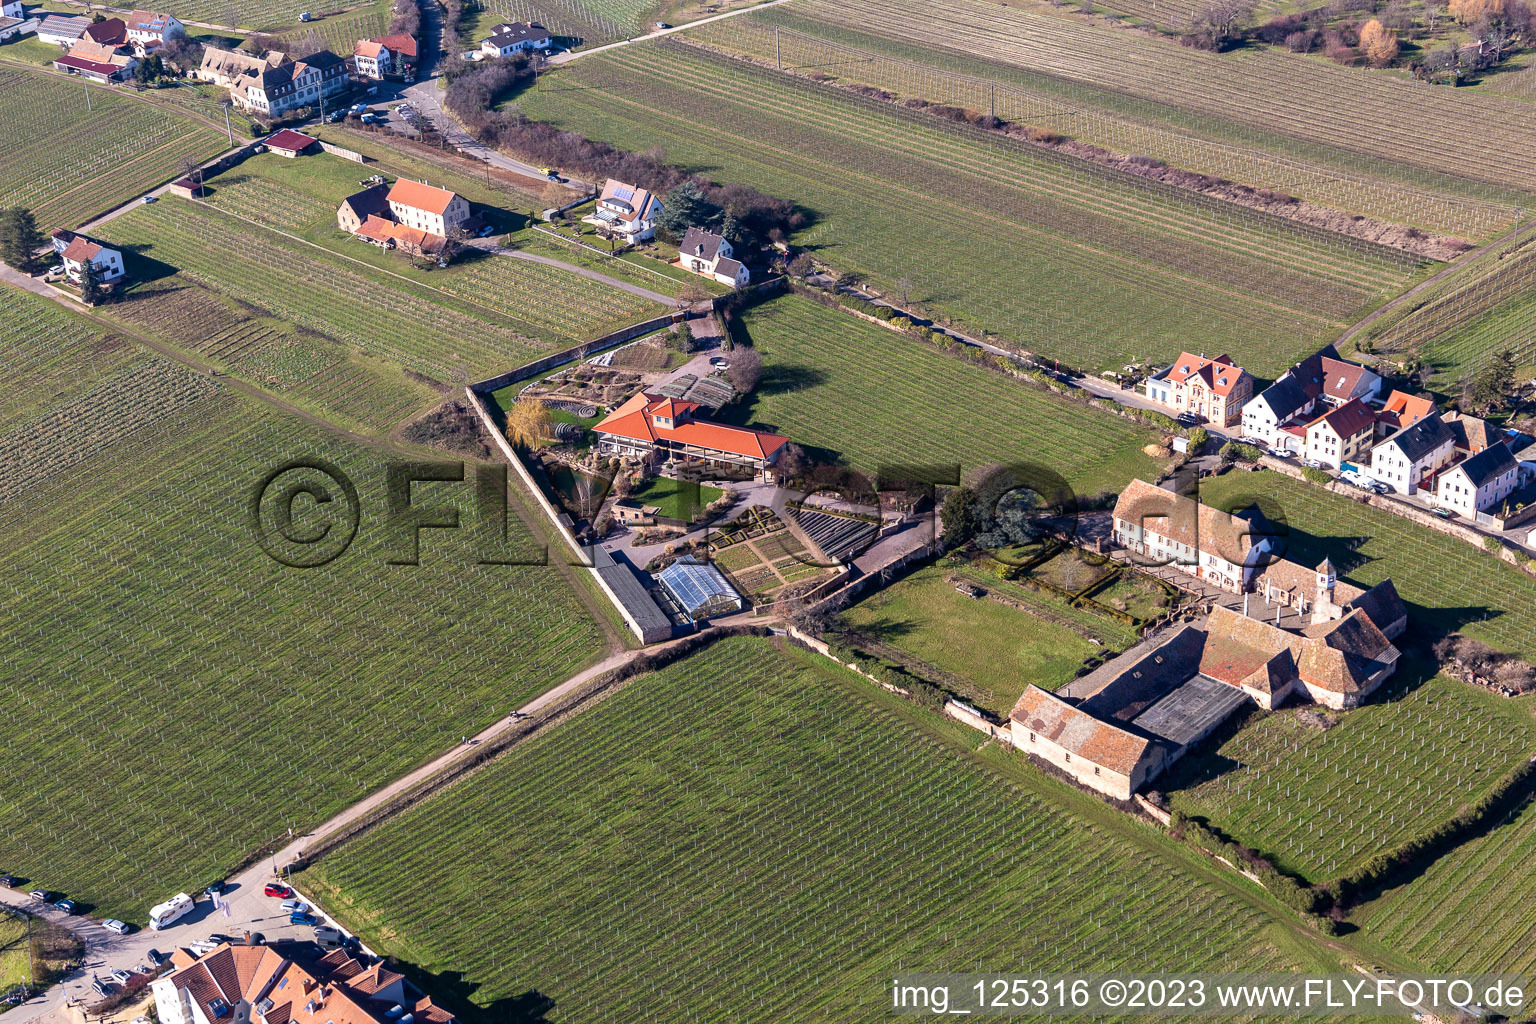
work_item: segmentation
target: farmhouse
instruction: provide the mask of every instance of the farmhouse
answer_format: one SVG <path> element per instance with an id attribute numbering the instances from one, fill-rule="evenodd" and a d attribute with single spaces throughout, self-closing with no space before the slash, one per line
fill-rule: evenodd
<path id="1" fill-rule="evenodd" d="M 1346 403 L 1333 408 L 1306 425 L 1303 452 L 1307 458 L 1336 469 L 1341 468 L 1342 463 L 1364 456 L 1369 449 L 1375 430 L 1375 412 L 1357 398 L 1352 398 Z"/>
<path id="2" fill-rule="evenodd" d="M 391 187 L 386 184 L 378 184 L 349 196 L 340 204 L 337 214 L 338 225 L 341 230 L 355 235 L 364 223 L 371 217 L 390 218 L 390 210 L 387 198 Z"/>
<path id="3" fill-rule="evenodd" d="M 121 46 L 129 43 L 126 23 L 120 18 L 111 18 L 93 24 L 86 30 L 82 37 L 96 43 L 111 46 Z"/>
<path id="4" fill-rule="evenodd" d="M 1375 446 L 1371 453 L 1370 475 L 1399 494 L 1412 495 L 1455 457 L 1455 435 L 1437 413 L 1406 426 Z"/>
<path id="5" fill-rule="evenodd" d="M 380 961 L 366 967 L 344 950 L 323 951 L 313 943 L 286 942 L 270 944 L 234 945 L 225 942 L 199 958 L 181 948 L 171 954 L 173 971 L 150 984 L 161 1024 L 386 1024 L 403 1019 L 425 1024 L 453 1024 L 455 1016 L 412 988 L 403 976 Z"/>
<path id="6" fill-rule="evenodd" d="M 1018 749 L 1043 759 L 1071 776 L 1080 783 L 1116 799 L 1125 800 L 1162 771 L 1166 763 L 1166 749 L 1149 737 L 1101 720 L 1075 707 L 1070 701 L 1029 684 L 1010 714 L 1010 739 Z"/>
<path id="7" fill-rule="evenodd" d="M 366 78 L 378 80 L 393 77 L 413 78 L 418 52 L 415 37 L 402 33 L 358 41 L 354 50 L 353 60 L 358 74 Z"/>
<path id="8" fill-rule="evenodd" d="M 1368 401 L 1380 395 L 1381 378 L 1371 370 L 1359 365 L 1328 356 L 1322 356 L 1319 360 L 1321 375 L 1321 389 L 1320 396 L 1325 403 L 1335 407 L 1343 406 L 1354 400 Z"/>
<path id="9" fill-rule="evenodd" d="M 679 247 L 679 262 L 685 268 L 695 273 L 712 278 L 722 283 L 734 286 L 744 286 L 749 281 L 749 270 L 733 257 L 733 247 L 725 237 L 692 226 L 686 233 Z"/>
<path id="10" fill-rule="evenodd" d="M 446 238 L 450 231 L 463 229 L 471 214 L 469 203 L 456 193 L 419 182 L 401 179 L 388 191 L 387 202 L 395 220 L 402 225 L 439 238 Z"/>
<path id="11" fill-rule="evenodd" d="M 185 35 L 184 25 L 173 16 L 167 13 L 134 10 L 126 18 L 128 40 L 140 54 L 146 54 L 173 39 Z"/>
<path id="12" fill-rule="evenodd" d="M 788 437 L 759 430 L 720 424 L 697 418 L 699 404 L 640 391 L 591 428 L 598 439 L 598 451 L 611 455 L 638 460 L 657 458 L 702 463 L 722 468 L 749 469 L 764 476 L 788 442 Z"/>
<path id="13" fill-rule="evenodd" d="M 318 150 L 318 140 L 291 129 L 283 129 L 264 140 L 263 144 L 274 154 L 288 158 L 293 158 L 308 152 L 312 152 Z"/>
<path id="14" fill-rule="evenodd" d="M 548 29 L 536 22 L 528 24 L 515 22 L 498 24 L 492 27 L 490 36 L 481 42 L 479 51 L 487 57 L 506 58 L 525 51 L 547 49 L 553 44 Z"/>
<path id="15" fill-rule="evenodd" d="M 54 244 L 69 279 L 77 283 L 81 281 L 85 266 L 88 262 L 94 269 L 97 282 L 103 284 L 111 284 L 121 279 L 125 273 L 124 264 L 120 252 L 84 236 L 70 232 L 67 243 L 62 249 L 58 249 L 59 237 L 55 237 Z"/>
<path id="16" fill-rule="evenodd" d="M 259 76 L 262 72 L 293 62 L 289 55 L 276 51 L 266 51 L 260 55 L 206 46 L 200 66 L 193 72 L 194 78 L 227 88 L 235 86 L 243 76 Z"/>
<path id="17" fill-rule="evenodd" d="M 1455 445 L 1457 451 L 1465 455 L 1475 455 L 1505 440 L 1506 435 L 1484 419 L 1453 411 L 1445 416 L 1445 421 L 1456 436 Z"/>
<path id="18" fill-rule="evenodd" d="M 1305 445 L 1307 424 L 1314 420 L 1319 406 L 1338 407 L 1355 398 L 1368 399 L 1379 393 L 1380 377 L 1365 368 L 1340 359 L 1336 350 L 1329 345 L 1294 365 L 1263 392 L 1245 405 L 1242 412 L 1243 435 L 1259 441 L 1271 448 L 1301 454 Z"/>
<path id="19" fill-rule="evenodd" d="M 1118 498 L 1113 512 L 1114 540 L 1121 546 L 1159 564 L 1171 565 L 1231 592 L 1241 593 L 1248 589 L 1264 562 L 1270 545 L 1267 524 L 1242 516 L 1234 516 L 1138 479 L 1131 481 Z"/>
<path id="20" fill-rule="evenodd" d="M 1507 444 L 1501 440 L 1482 449 L 1470 457 L 1446 470 L 1439 476 L 1435 502 L 1440 506 L 1454 511 L 1469 519 L 1494 507 L 1517 489 L 1520 474 L 1519 465 Z"/>
<path id="21" fill-rule="evenodd" d="M 1146 381 L 1144 387 L 1147 397 L 1176 415 L 1189 414 L 1209 421 L 1218 426 L 1228 426 L 1238 421 L 1244 406 L 1252 396 L 1253 379 L 1225 354 L 1211 359 L 1184 352 L 1174 363 Z"/>
<path id="22" fill-rule="evenodd" d="M 53 61 L 53 65 L 58 70 L 77 75 L 103 84 L 125 80 L 137 65 L 137 61 L 125 45 L 100 44 L 83 37 L 70 48 L 69 53 Z"/>
<path id="23" fill-rule="evenodd" d="M 80 40 L 92 23 L 90 19 L 82 16 L 48 15 L 43 18 L 37 29 L 37 36 L 40 41 L 57 45 L 67 50 Z"/>
<path id="24" fill-rule="evenodd" d="M 322 98 L 343 90 L 347 85 L 345 64 L 333 52 L 321 51 L 300 61 L 291 61 L 284 57 L 276 65 L 265 59 L 254 69 L 238 75 L 230 87 L 230 99 L 246 111 L 275 118 L 295 109 L 319 104 Z"/>
<path id="25" fill-rule="evenodd" d="M 25 16 L 25 10 L 20 0 L 0 0 L 0 17 L 9 18 L 14 18 L 21 21 Z"/>
<path id="26" fill-rule="evenodd" d="M 595 212 L 583 221 L 623 237 L 630 242 L 646 241 L 654 237 L 655 220 L 662 210 L 662 204 L 648 190 L 608 178 L 597 202 Z"/>

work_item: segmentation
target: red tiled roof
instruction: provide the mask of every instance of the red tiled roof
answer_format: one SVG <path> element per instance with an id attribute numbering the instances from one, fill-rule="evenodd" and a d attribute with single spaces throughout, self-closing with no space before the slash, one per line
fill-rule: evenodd
<path id="1" fill-rule="evenodd" d="M 264 140 L 269 148 L 295 152 L 300 152 L 314 144 L 317 140 L 302 133 L 289 129 L 283 129 Z"/>
<path id="2" fill-rule="evenodd" d="M 395 237 L 390 229 L 395 227 L 394 222 L 378 215 L 370 214 L 359 226 L 355 233 L 381 243 L 391 240 Z"/>
<path id="3" fill-rule="evenodd" d="M 70 55 L 66 55 L 54 60 L 54 65 L 109 76 L 117 74 L 123 70 L 120 66 L 87 59 Z"/>
<path id="4" fill-rule="evenodd" d="M 1133 479 L 1119 495 L 1113 513 L 1113 518 L 1137 525 L 1166 539 L 1206 552 L 1218 555 L 1228 562 L 1237 565 L 1244 565 L 1254 544 L 1251 523 L 1188 497 L 1176 494 L 1139 479 Z"/>
<path id="5" fill-rule="evenodd" d="M 1338 399 L 1351 397 L 1361 378 L 1367 371 L 1365 367 L 1333 358 L 1324 357 L 1320 361 L 1323 375 L 1322 380 L 1323 393 Z"/>
<path id="6" fill-rule="evenodd" d="M 1116 727 L 1074 707 L 1061 698 L 1030 684 L 1011 712 L 1011 719 L 1069 752 L 1118 774 L 1130 776 L 1146 753 L 1151 741 Z"/>
<path id="7" fill-rule="evenodd" d="M 127 40 L 127 26 L 121 18 L 110 18 L 98 23 L 93 24 L 86 29 L 84 35 L 93 41 L 100 44 L 118 44 Z"/>
<path id="8" fill-rule="evenodd" d="M 1398 390 L 1392 390 L 1381 413 L 1395 415 L 1395 421 L 1399 426 L 1406 427 L 1433 413 L 1436 407 L 1432 399 L 1426 396 L 1418 396 L 1410 395 Z"/>
<path id="9" fill-rule="evenodd" d="M 690 416 L 698 405 L 640 391 L 592 428 L 595 432 L 651 442 L 664 440 L 750 458 L 767 459 L 789 442 L 789 438 L 774 433 L 686 418 L 669 428 L 656 425 L 654 416 Z"/>
<path id="10" fill-rule="evenodd" d="M 377 59 L 381 52 L 385 48 L 382 43 L 376 40 L 360 40 L 355 44 L 354 54 L 372 59 Z"/>
<path id="11" fill-rule="evenodd" d="M 382 44 L 392 52 L 414 58 L 418 53 L 416 40 L 413 36 L 403 33 L 371 38 L 371 42 Z"/>
<path id="12" fill-rule="evenodd" d="M 1347 439 L 1368 429 L 1374 430 L 1376 417 L 1374 411 L 1359 399 L 1355 398 L 1312 421 L 1308 426 L 1308 430 L 1320 424 L 1324 424 L 1341 438 Z"/>
<path id="13" fill-rule="evenodd" d="M 388 195 L 388 201 L 439 215 L 443 214 L 456 196 L 453 192 L 407 179 L 400 179 L 395 182 Z"/>
<path id="14" fill-rule="evenodd" d="M 103 246 L 83 236 L 76 235 L 62 253 L 62 258 L 83 263 L 92 259 L 104 250 Z"/>
<path id="15" fill-rule="evenodd" d="M 1229 395 L 1235 388 L 1244 374 L 1243 370 L 1235 365 L 1229 356 L 1224 354 L 1212 359 L 1184 352 L 1172 366 L 1166 379 L 1174 383 L 1182 383 L 1198 377 L 1207 389 L 1220 396 Z"/>

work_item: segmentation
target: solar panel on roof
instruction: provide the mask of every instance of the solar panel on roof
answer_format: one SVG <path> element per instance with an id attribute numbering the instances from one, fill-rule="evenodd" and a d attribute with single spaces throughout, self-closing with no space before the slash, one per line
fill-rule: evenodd
<path id="1" fill-rule="evenodd" d="M 634 195 L 634 189 L 627 187 L 620 187 L 615 189 L 614 194 L 615 197 L 627 201 L 632 199 Z"/>

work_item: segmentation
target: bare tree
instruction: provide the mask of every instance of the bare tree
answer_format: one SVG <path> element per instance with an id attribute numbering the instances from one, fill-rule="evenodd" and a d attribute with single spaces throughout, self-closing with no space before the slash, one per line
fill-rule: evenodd
<path id="1" fill-rule="evenodd" d="M 896 283 L 896 290 L 903 306 L 907 308 L 910 304 L 910 298 L 913 285 L 909 278 L 902 276 Z"/>

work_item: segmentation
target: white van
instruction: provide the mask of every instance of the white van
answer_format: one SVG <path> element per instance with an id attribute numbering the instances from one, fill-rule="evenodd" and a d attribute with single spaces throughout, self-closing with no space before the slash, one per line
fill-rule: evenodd
<path id="1" fill-rule="evenodd" d="M 193 908 L 194 902 L 191 896 L 185 893 L 180 893 L 169 900 L 152 908 L 150 912 L 150 928 L 156 930 L 161 930 L 178 920 Z"/>
<path id="2" fill-rule="evenodd" d="M 332 949 L 341 947 L 344 943 L 345 938 L 339 929 L 329 926 L 320 926 L 315 928 L 314 936 L 316 943 L 323 948 Z"/>

